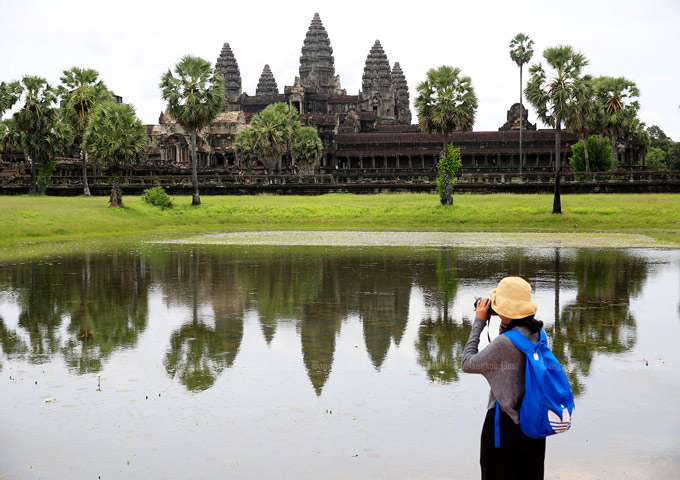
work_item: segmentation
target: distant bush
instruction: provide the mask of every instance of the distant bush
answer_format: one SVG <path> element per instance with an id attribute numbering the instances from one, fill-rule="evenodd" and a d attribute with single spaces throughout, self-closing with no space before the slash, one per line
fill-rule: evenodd
<path id="1" fill-rule="evenodd" d="M 167 194 L 161 186 L 156 187 L 144 190 L 142 196 L 142 200 L 146 203 L 152 206 L 156 206 L 164 209 L 173 207 L 173 201 L 171 197 L 167 195 Z"/>

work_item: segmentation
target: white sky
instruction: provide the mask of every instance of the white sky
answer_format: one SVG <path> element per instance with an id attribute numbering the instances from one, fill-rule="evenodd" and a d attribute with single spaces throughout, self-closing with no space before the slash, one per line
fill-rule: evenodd
<path id="1" fill-rule="evenodd" d="M 568 43 L 585 54 L 591 62 L 586 71 L 594 75 L 624 76 L 636 82 L 641 92 L 639 117 L 649 125 L 657 124 L 676 141 L 680 140 L 680 0 L 471 1 L 336 1 L 186 1 L 59 1 L 0 0 L 0 43 L 3 59 L 0 63 L 0 80 L 11 81 L 28 74 L 42 76 L 57 86 L 62 71 L 73 66 L 96 68 L 109 88 L 135 106 L 143 123 L 155 123 L 165 106 L 158 87 L 160 76 L 187 54 L 198 55 L 215 63 L 224 42 L 230 43 L 240 68 L 244 91 L 253 96 L 264 64 L 269 63 L 282 93 L 284 85 L 292 85 L 298 70 L 302 44 L 314 13 L 319 12 L 334 51 L 336 72 L 348 94 L 358 94 L 366 58 L 375 40 L 379 38 L 392 66 L 398 60 L 406 76 L 412 103 L 416 85 L 424 79 L 427 69 L 445 64 L 457 66 L 471 78 L 480 103 L 474 130 L 496 130 L 506 121 L 506 111 L 519 97 L 519 71 L 508 55 L 510 38 L 521 31 L 535 41 L 533 63 L 538 62 L 545 47 Z M 536 122 L 536 113 L 530 110 L 530 122 Z"/>

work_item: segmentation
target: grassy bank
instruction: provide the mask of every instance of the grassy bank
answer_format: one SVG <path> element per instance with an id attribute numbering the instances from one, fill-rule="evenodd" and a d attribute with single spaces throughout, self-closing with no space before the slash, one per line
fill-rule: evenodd
<path id="1" fill-rule="evenodd" d="M 203 206 L 190 207 L 191 197 L 175 197 L 175 208 L 163 210 L 145 205 L 139 197 L 125 196 L 123 209 L 108 209 L 105 197 L 0 197 L 0 240 L 7 248 L 28 242 L 37 243 L 112 239 L 138 234 L 226 231 L 312 230 L 408 231 L 600 232 L 642 233 L 664 241 L 680 244 L 680 194 L 627 194 L 562 196 L 563 215 L 551 215 L 552 195 L 455 195 L 453 207 L 447 208 L 440 205 L 436 196 L 423 194 L 401 194 L 361 196 L 346 194 L 332 194 L 314 197 L 272 196 L 202 196 Z"/>

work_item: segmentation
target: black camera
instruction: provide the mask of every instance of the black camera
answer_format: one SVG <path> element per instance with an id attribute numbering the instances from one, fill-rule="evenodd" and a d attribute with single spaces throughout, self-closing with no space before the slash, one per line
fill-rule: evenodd
<path id="1" fill-rule="evenodd" d="M 476 311 L 478 303 L 482 298 L 483 297 L 475 297 L 474 304 L 474 308 Z M 492 308 L 490 304 L 489 307 L 489 317 L 492 315 L 497 315 L 495 311 Z"/>

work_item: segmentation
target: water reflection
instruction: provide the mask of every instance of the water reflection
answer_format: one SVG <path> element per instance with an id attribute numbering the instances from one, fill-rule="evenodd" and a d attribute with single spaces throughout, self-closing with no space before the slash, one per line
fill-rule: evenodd
<path id="1" fill-rule="evenodd" d="M 483 295 L 505 275 L 522 275 L 540 291 L 555 295 L 555 320 L 544 318 L 556 354 L 566 366 L 576 393 L 583 391 L 583 378 L 589 374 L 594 357 L 599 353 L 616 354 L 628 351 L 636 344 L 636 321 L 630 310 L 630 301 L 639 293 L 649 271 L 646 258 L 627 251 L 559 250 L 554 251 L 430 249 L 424 250 L 293 248 L 201 248 L 154 248 L 144 253 L 122 252 L 0 266 L 0 292 L 18 306 L 20 312 L 14 328 L 0 317 L 0 343 L 6 358 L 22 358 L 36 364 L 61 356 L 74 374 L 99 372 L 115 350 L 134 348 L 148 323 L 150 296 L 161 295 L 166 308 L 180 318 L 170 335 L 163 362 L 167 375 L 178 380 L 187 390 L 198 392 L 211 388 L 223 372 L 233 366 L 243 346 L 245 317 L 256 314 L 264 341 L 270 346 L 283 324 L 294 326 L 300 340 L 302 362 L 314 392 L 320 396 L 333 371 L 339 335 L 345 322 L 361 322 L 366 358 L 377 372 L 383 368 L 392 348 L 413 351 L 413 360 L 433 380 L 445 383 L 458 382 L 460 361 L 473 316 L 470 291 Z M 423 297 L 414 315 L 411 303 L 414 291 Z M 416 324 L 408 345 L 402 345 L 411 320 Z M 466 289 L 465 298 L 457 298 L 462 287 Z M 575 298 L 562 306 L 560 298 Z"/>
<path id="2" fill-rule="evenodd" d="M 579 250 L 574 259 L 570 264 L 570 275 L 576 282 L 576 299 L 563 307 L 560 314 L 557 309 L 555 322 L 546 329 L 552 340 L 552 347 L 556 355 L 567 369 L 572 386 L 577 395 L 584 390 L 581 378 L 589 374 L 594 356 L 599 352 L 609 354 L 626 352 L 635 345 L 637 334 L 636 321 L 630 310 L 630 303 L 640 292 L 648 274 L 648 265 L 644 259 L 618 250 L 605 252 L 594 250 Z M 559 294 L 558 287 L 555 295 Z"/>
<path id="3" fill-rule="evenodd" d="M 2 291 L 15 293 L 20 311 L 18 322 L 20 331 L 27 334 L 27 339 L 2 325 L 2 350 L 9 356 L 22 356 L 32 363 L 45 363 L 60 353 L 72 371 L 78 374 L 97 372 L 101 370 L 103 363 L 116 348 L 132 348 L 147 324 L 147 272 L 143 257 L 124 253 L 116 253 L 106 256 L 65 258 L 54 261 L 38 261 L 2 267 L 0 279 Z"/>

